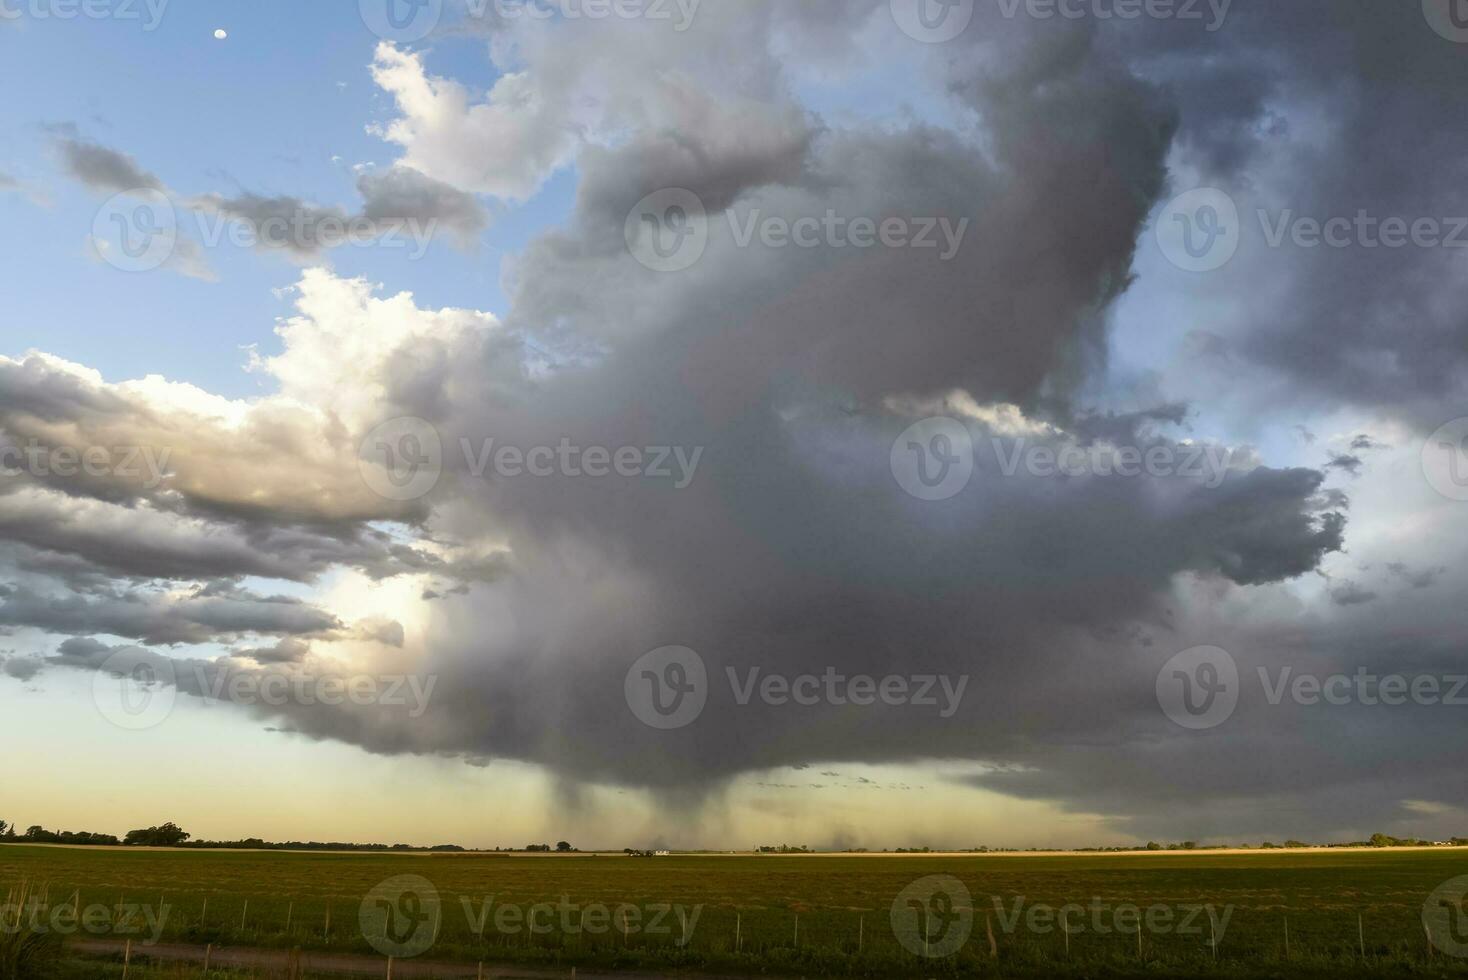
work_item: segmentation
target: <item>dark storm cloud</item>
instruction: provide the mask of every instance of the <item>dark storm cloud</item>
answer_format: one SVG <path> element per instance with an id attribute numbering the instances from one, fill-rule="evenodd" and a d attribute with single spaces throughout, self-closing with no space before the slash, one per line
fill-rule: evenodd
<path id="1" fill-rule="evenodd" d="M 1237 198 L 1246 239 L 1235 265 L 1268 269 L 1269 293 L 1251 304 L 1244 281 L 1225 276 L 1219 286 L 1243 300 L 1236 319 L 1214 306 L 1208 329 L 1228 334 L 1261 381 L 1282 376 L 1318 403 L 1342 402 L 1391 410 L 1425 432 L 1462 413 L 1468 393 L 1468 283 L 1461 275 L 1468 232 L 1459 227 L 1468 217 L 1468 137 L 1459 122 L 1468 112 L 1468 88 L 1463 85 L 1464 48 L 1432 30 L 1420 4 L 1339 4 L 1324 0 L 1284 3 L 1244 0 L 1234 4 L 1225 28 L 1206 36 L 1177 23 L 1137 21 L 1109 32 L 1122 55 L 1169 89 L 1180 110 L 1179 159 Z M 1442 241 L 1456 236 L 1461 245 L 1387 247 L 1367 241 L 1342 248 L 1265 248 L 1258 208 L 1276 222 L 1284 211 L 1323 222 L 1332 218 L 1438 222 Z"/>
<path id="2" fill-rule="evenodd" d="M 288 730 L 385 751 L 533 760 L 566 777 L 697 794 L 742 771 L 806 763 L 948 760 L 996 764 L 971 782 L 1078 812 L 1110 815 L 1141 836 L 1318 835 L 1400 816 L 1403 799 L 1468 800 L 1442 776 L 1461 768 L 1462 725 L 1453 709 L 1271 705 L 1253 684 L 1235 716 L 1214 732 L 1182 732 L 1157 705 L 1157 673 L 1173 652 L 1204 643 L 1229 648 L 1247 681 L 1260 669 L 1454 671 L 1468 629 L 1431 572 L 1391 571 L 1388 584 L 1325 583 L 1319 603 L 1271 586 L 1310 575 L 1348 544 L 1344 494 L 1315 469 L 1230 464 L 1218 478 L 1006 475 L 1000 461 L 1019 448 L 1127 446 L 1171 453 L 1231 449 L 1187 434 L 1197 409 L 1173 403 L 1133 412 L 1094 411 L 1087 399 L 1106 378 L 1111 305 L 1131 286 L 1138 239 L 1169 186 L 1169 158 L 1221 180 L 1262 181 L 1300 213 L 1445 213 L 1463 200 L 1462 87 L 1446 84 L 1462 57 L 1407 8 L 1239 2 L 1225 30 L 1187 33 L 1172 25 L 1008 21 L 983 4 L 966 37 L 932 51 L 929 65 L 976 131 L 917 123 L 844 127 L 806 114 L 763 70 L 769 37 L 746 49 L 762 71 L 728 73 L 726 94 L 689 89 L 685 127 L 637 126 L 614 146 L 583 151 L 576 212 L 527 248 L 512 269 L 507 334 L 416 349 L 385 367 L 393 411 L 432 419 L 447 444 L 673 446 L 704 452 L 691 484 L 575 478 L 448 480 L 433 532 L 468 537 L 490 528 L 506 547 L 466 597 L 435 587 L 420 672 L 442 680 L 428 714 L 415 724 L 356 707 L 287 706 Z M 1290 418 L 1300 391 L 1334 405 L 1367 404 L 1417 423 L 1451 407 L 1464 375 L 1463 287 L 1449 256 L 1358 251 L 1268 256 L 1269 283 L 1197 279 L 1195 344 L 1214 361 L 1286 379 L 1257 409 Z M 737 244 L 726 218 L 820 216 L 829 209 L 846 216 L 932 215 L 970 222 L 951 262 L 912 250 L 775 249 Z M 726 673 L 824 674 L 965 676 L 967 696 L 951 718 L 905 706 L 737 704 Z M 970 487 L 948 502 L 923 502 L 901 492 L 889 467 L 894 440 L 925 413 L 963 417 L 980 463 Z M 694 724 L 671 733 L 642 726 L 622 699 L 626 671 L 642 653 L 672 643 L 695 648 L 710 670 L 710 702 Z M 707 254 L 674 275 L 642 269 L 624 247 L 624 220 L 636 201 L 666 185 L 694 190 L 710 212 Z M 117 600 L 72 600 L 66 609 L 14 590 L 5 600 L 57 631 L 96 632 L 122 623 Z M 220 635 L 241 621 L 271 621 L 253 602 L 204 615 L 190 606 L 123 636 Z M 754 2 L 744 31 L 781 16 L 831 58 L 850 56 L 856 21 L 776 14 Z M 294 554 L 267 531 L 297 512 L 274 499 L 250 512 L 261 554 Z M 648 73 L 681 67 L 672 41 L 636 51 Z M 93 392 L 46 389 L 35 400 L 61 418 Z M 520 331 L 539 370 L 506 380 L 500 362 L 520 354 Z M 1321 147 L 1294 146 L 1291 120 L 1319 118 Z M 341 507 L 336 526 L 383 517 Z"/>
<path id="3" fill-rule="evenodd" d="M 339 207 L 316 205 L 290 194 L 266 195 L 244 190 L 234 195 L 205 194 L 183 202 L 190 210 L 245 226 L 252 231 L 256 248 L 283 250 L 304 261 L 345 243 L 364 243 L 387 235 L 433 236 L 441 227 L 469 246 L 488 225 L 488 216 L 474 196 L 406 166 L 394 166 L 382 172 L 366 171 L 357 181 L 363 209 L 355 215 Z M 74 126 L 53 127 L 54 138 L 68 175 L 93 189 L 114 192 L 146 190 L 168 192 L 161 180 L 141 167 L 126 153 L 78 137 Z M 20 187 L 14 180 L 0 173 L 0 191 Z M 198 246 L 192 238 L 181 238 L 177 247 L 196 251 Z M 223 230 L 204 228 L 215 237 L 223 237 Z"/>
<path id="4" fill-rule="evenodd" d="M 339 630 L 343 625 L 334 615 L 296 599 L 256 595 L 239 589 L 224 593 L 204 591 L 181 597 L 131 592 L 108 596 L 46 595 L 18 588 L 0 600 L 0 624 L 38 628 L 51 633 L 77 636 L 103 633 L 136 639 L 151 644 L 199 643 L 246 634 L 287 636 L 292 635 L 322 635 Z"/>
<path id="5" fill-rule="evenodd" d="M 44 663 L 35 658 L 12 656 L 0 657 L 0 672 L 16 680 L 23 682 L 29 681 L 39 674 L 44 668 Z"/>
<path id="6" fill-rule="evenodd" d="M 395 166 L 382 172 L 370 171 L 358 178 L 358 189 L 363 199 L 362 216 L 372 222 L 387 226 L 403 222 L 435 223 L 456 234 L 464 241 L 471 242 L 488 226 L 488 216 L 474 196 L 405 166 Z"/>
<path id="7" fill-rule="evenodd" d="M 192 202 L 196 208 L 242 224 L 253 231 L 257 248 L 284 250 L 301 259 L 310 259 L 333 244 L 323 232 L 324 226 L 344 229 L 350 216 L 342 209 L 333 207 L 319 207 L 292 196 L 267 196 L 246 192 L 233 197 L 215 194 L 205 195 Z"/>
<path id="8" fill-rule="evenodd" d="M 112 193 L 143 190 L 164 191 L 164 185 L 156 176 L 141 168 L 133 158 L 124 153 L 83 139 L 61 136 L 56 141 L 68 174 L 92 189 Z"/>
<path id="9" fill-rule="evenodd" d="M 236 659 L 249 659 L 261 664 L 275 664 L 298 663 L 305 659 L 310 653 L 310 644 L 291 638 L 284 638 L 269 648 L 255 647 L 238 649 L 231 652 L 230 656 Z"/>
<path id="10" fill-rule="evenodd" d="M 1075 654 L 1066 669 L 1079 685 L 1056 685 L 1054 702 L 1026 700 L 1043 717 L 1028 729 L 1043 736 L 1015 740 L 1007 757 L 1023 766 L 973 777 L 973 784 L 1026 797 L 1052 800 L 1078 812 L 1125 814 L 1118 827 L 1143 839 L 1252 840 L 1369 832 L 1408 819 L 1403 801 L 1426 800 L 1462 807 L 1463 794 L 1441 777 L 1461 764 L 1462 705 L 1448 700 L 1463 671 L 1461 616 L 1425 589 L 1393 597 L 1393 602 L 1335 607 L 1329 617 L 1311 616 L 1304 622 L 1297 611 L 1275 606 L 1262 596 L 1226 607 L 1195 603 L 1164 632 L 1165 642 L 1149 655 L 1104 643 Z M 1237 708 L 1225 721 L 1210 730 L 1184 731 L 1164 716 L 1153 693 L 1159 671 L 1174 652 L 1199 644 L 1222 647 L 1236 660 L 1241 680 Z M 1358 675 L 1437 678 L 1435 703 L 1384 704 L 1352 697 L 1342 704 L 1296 702 L 1287 685 L 1302 675 L 1321 679 Z M 1380 690 L 1375 680 L 1367 680 L 1368 696 Z M 1270 700 L 1284 678 L 1285 694 Z"/>
<path id="11" fill-rule="evenodd" d="M 1404 563 L 1388 563 L 1387 570 L 1390 575 L 1401 578 L 1410 586 L 1415 589 L 1430 588 L 1449 570 L 1445 567 L 1440 567 L 1424 569 L 1411 569 Z"/>
<path id="12" fill-rule="evenodd" d="M 934 757 L 989 758 L 1016 746 L 1015 732 L 1056 739 L 1075 722 L 1040 706 L 1058 695 L 1075 698 L 1066 667 L 1088 639 L 1166 622 L 1168 585 L 1180 575 L 1251 586 L 1305 575 L 1342 544 L 1344 519 L 1326 504 L 1317 470 L 1229 469 L 1212 488 L 1199 479 L 1005 476 L 997 461 L 1017 440 L 978 419 L 969 424 L 982 461 L 971 488 L 939 505 L 908 498 L 895 484 L 888 457 L 898 434 L 923 413 L 899 407 L 965 389 L 980 405 L 1011 401 L 1033 416 L 1031 446 L 1115 443 L 1179 452 L 1183 405 L 1124 415 L 1074 412 L 1080 384 L 1104 364 L 1106 307 L 1126 286 L 1136 239 L 1162 181 L 1173 118 L 1161 94 L 1128 74 L 1080 31 L 1062 42 L 955 65 L 953 88 L 997 121 L 985 154 L 958 135 L 929 127 L 819 131 L 778 103 L 738 113 L 737 131 L 706 142 L 695 131 L 684 153 L 655 133 L 582 158 L 583 184 L 571 225 L 534 243 L 515 269 L 514 324 L 566 358 L 530 385 L 455 402 L 403 400 L 404 407 L 434 419 L 448 444 L 493 436 L 503 444 L 704 447 L 699 477 L 682 491 L 660 482 L 557 478 L 471 482 L 444 529 L 492 523 L 509 543 L 504 576 L 468 602 L 437 603 L 424 672 L 444 679 L 425 726 L 369 728 L 354 712 L 299 711 L 291 725 L 311 736 L 361 740 L 371 749 L 530 759 L 574 777 L 663 788 L 707 787 L 744 770 L 822 760 L 903 761 Z M 724 218 L 761 214 L 931 215 L 970 220 L 966 238 L 949 265 L 932 255 L 739 247 Z M 889 707 L 736 705 L 726 670 L 821 674 L 829 667 L 848 674 L 930 673 L 972 677 L 961 714 L 947 720 Z M 675 180 L 708 201 L 710 249 L 694 267 L 676 275 L 648 273 L 632 260 L 621 235 L 628 210 L 662 181 Z M 641 653 L 670 643 L 691 646 L 704 658 L 717 691 L 696 724 L 678 732 L 652 731 L 634 718 L 621 695 L 627 670 Z"/>
<path id="13" fill-rule="evenodd" d="M 384 531 L 361 524 L 342 522 L 340 526 L 292 524 L 289 513 L 253 514 L 245 520 L 220 519 L 203 506 L 193 515 L 187 497 L 170 510 L 146 505 L 127 507 L 78 496 L 19 489 L 6 494 L 0 487 L 0 537 L 32 549 L 23 559 L 28 567 L 68 577 L 89 570 L 115 576 L 142 579 L 195 580 L 252 576 L 307 582 L 334 568 L 353 567 L 377 580 L 407 573 L 431 573 L 452 581 L 488 581 L 499 573 L 499 562 L 492 559 L 445 558 L 394 540 Z"/>
<path id="14" fill-rule="evenodd" d="M 1369 603 L 1378 598 L 1378 593 L 1355 582 L 1347 581 L 1332 588 L 1330 593 L 1332 602 L 1339 606 L 1359 605 Z"/>

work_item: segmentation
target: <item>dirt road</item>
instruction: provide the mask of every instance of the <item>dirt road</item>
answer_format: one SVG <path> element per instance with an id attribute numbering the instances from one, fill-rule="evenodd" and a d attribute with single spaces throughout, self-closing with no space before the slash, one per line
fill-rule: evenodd
<path id="1" fill-rule="evenodd" d="M 488 980 L 561 980 L 574 976 L 579 980 L 665 980 L 674 974 L 637 972 L 611 973 L 568 968 L 552 970 L 537 968 L 483 964 L 481 975 L 479 965 L 415 959 L 393 961 L 393 978 L 419 977 L 452 980 L 483 978 Z M 301 951 L 299 965 L 302 971 L 350 976 L 387 977 L 387 958 L 364 955 Z M 289 968 L 292 954 L 289 950 L 245 947 L 217 947 L 208 952 L 211 966 L 258 968 L 284 970 Z M 148 946 L 133 944 L 132 961 L 205 963 L 206 946 L 167 943 Z M 68 951 L 80 956 L 114 957 L 123 955 L 124 942 L 96 939 L 77 939 L 67 944 Z M 717 980 L 737 980 L 726 976 Z"/>

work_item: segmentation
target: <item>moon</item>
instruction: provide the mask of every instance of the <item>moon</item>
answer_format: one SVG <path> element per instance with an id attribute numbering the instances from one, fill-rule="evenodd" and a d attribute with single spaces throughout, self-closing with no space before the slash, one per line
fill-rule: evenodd
<path id="1" fill-rule="evenodd" d="M 228 33 L 223 29 L 216 29 L 213 34 L 214 38 L 218 40 L 222 40 L 227 39 Z"/>

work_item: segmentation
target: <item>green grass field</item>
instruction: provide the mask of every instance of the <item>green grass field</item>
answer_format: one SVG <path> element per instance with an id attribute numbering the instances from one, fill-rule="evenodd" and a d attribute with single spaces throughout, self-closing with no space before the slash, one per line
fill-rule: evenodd
<path id="1" fill-rule="evenodd" d="M 1217 854 L 1026 856 L 621 856 L 397 855 L 75 849 L 0 845 L 0 895 L 23 882 L 46 890 L 51 921 L 76 902 L 94 926 L 75 935 L 229 945 L 281 946 L 380 955 L 358 918 L 365 897 L 386 880 L 412 874 L 432 883 L 440 903 L 395 904 L 394 935 L 412 937 L 431 959 L 795 975 L 1258 975 L 1263 976 L 1468 975 L 1468 961 L 1429 948 L 1421 912 L 1433 889 L 1468 870 L 1468 850 Z M 954 953 L 923 958 L 919 928 L 907 926 L 906 948 L 893 926 L 893 901 L 914 882 L 934 874 L 957 878 L 969 892 L 970 928 L 937 914 L 927 927 L 932 947 L 967 936 Z M 526 928 L 527 909 L 539 903 L 536 932 Z M 1070 904 L 1066 931 L 1054 911 Z M 487 899 L 491 913 L 477 921 Z"/>

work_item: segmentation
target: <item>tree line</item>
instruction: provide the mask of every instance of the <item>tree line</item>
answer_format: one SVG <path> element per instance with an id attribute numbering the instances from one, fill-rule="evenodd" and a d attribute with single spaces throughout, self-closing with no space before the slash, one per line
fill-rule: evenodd
<path id="1" fill-rule="evenodd" d="M 153 827 L 130 830 L 120 840 L 116 835 L 83 831 L 51 831 L 35 824 L 19 834 L 14 824 L 0 819 L 0 843 L 57 844 L 100 846 L 142 846 L 211 849 L 256 850 L 292 850 L 393 852 L 465 852 L 467 848 L 452 844 L 417 846 L 399 843 L 395 844 L 302 841 L 274 842 L 253 838 L 228 841 L 193 840 L 191 834 L 172 822 Z M 559 841 L 554 848 L 548 844 L 530 844 L 523 849 L 530 852 L 549 852 L 570 853 L 576 850 L 568 841 Z"/>

